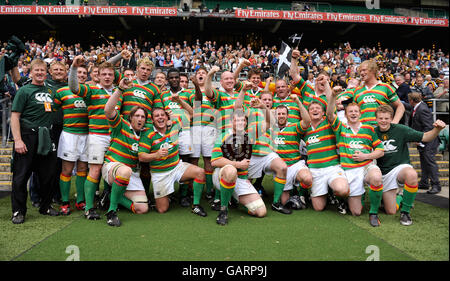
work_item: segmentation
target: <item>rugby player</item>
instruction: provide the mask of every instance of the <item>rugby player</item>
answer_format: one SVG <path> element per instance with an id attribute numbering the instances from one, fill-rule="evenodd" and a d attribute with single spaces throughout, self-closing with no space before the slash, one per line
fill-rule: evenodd
<path id="1" fill-rule="evenodd" d="M 377 127 L 375 127 L 375 131 L 384 145 L 384 156 L 376 160 L 377 164 L 380 168 L 383 176 L 383 200 L 385 212 L 390 215 L 395 214 L 400 208 L 400 224 L 407 226 L 412 224 L 412 219 L 410 215 L 410 211 L 413 205 L 418 188 L 418 175 L 416 171 L 410 163 L 410 155 L 407 142 L 421 142 L 425 143 L 433 140 L 438 136 L 440 131 L 445 128 L 446 124 L 442 121 L 438 120 L 433 124 L 434 128 L 427 132 L 419 132 L 407 126 L 392 123 L 394 116 L 394 111 L 390 105 L 381 105 L 376 110 Z M 403 187 L 403 193 L 398 195 L 398 189 Z"/>
<path id="2" fill-rule="evenodd" d="M 143 184 L 139 176 L 138 167 L 138 154 L 140 137 L 143 133 L 148 115 L 144 107 L 136 106 L 130 110 L 130 113 L 126 119 L 122 117 L 116 107 L 120 100 L 120 96 L 128 89 L 134 86 L 130 79 L 126 78 L 121 80 L 119 85 L 107 102 L 104 108 L 105 115 L 111 128 L 111 141 L 108 150 L 105 154 L 104 163 L 102 167 L 102 178 L 111 186 L 110 205 L 106 216 L 108 225 L 119 227 L 121 223 L 117 215 L 117 209 L 119 204 L 138 214 L 146 213 L 148 210 L 147 198 Z"/>
<path id="3" fill-rule="evenodd" d="M 342 91 L 342 86 L 335 86 L 332 91 L 327 83 L 327 90 L 331 92 L 327 109 L 327 117 L 337 138 L 337 145 L 339 150 L 341 167 L 345 172 L 350 188 L 348 201 L 348 205 L 352 215 L 360 216 L 363 208 L 362 201 L 364 192 L 365 194 L 364 184 L 369 184 L 369 195 L 371 206 L 369 213 L 369 220 L 371 225 L 375 227 L 380 225 L 377 205 L 381 201 L 383 188 L 381 170 L 372 161 L 384 155 L 384 148 L 382 143 L 376 134 L 373 127 L 368 124 L 364 124 L 360 121 L 361 113 L 359 105 L 355 103 L 351 103 L 346 106 L 345 111 L 348 125 L 346 125 L 341 122 L 335 113 L 336 98 Z"/>

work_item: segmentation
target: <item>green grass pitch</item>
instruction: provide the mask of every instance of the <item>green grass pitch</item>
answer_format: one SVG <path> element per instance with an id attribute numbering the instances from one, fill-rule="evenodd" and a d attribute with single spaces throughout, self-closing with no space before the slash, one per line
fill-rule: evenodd
<path id="1" fill-rule="evenodd" d="M 206 201 L 202 199 L 202 204 L 208 213 L 206 219 L 190 213 L 190 208 L 183 208 L 174 203 L 166 214 L 159 214 L 154 211 L 141 215 L 136 215 L 122 209 L 118 212 L 123 225 L 118 228 L 109 227 L 104 216 L 98 221 L 87 221 L 80 211 L 74 210 L 70 216 L 49 217 L 40 215 L 30 203 L 25 223 L 21 225 L 13 225 L 10 220 L 11 214 L 10 197 L 0 199 L 0 261 L 65 261 L 70 255 L 70 245 L 78 246 L 81 261 L 264 261 L 364 261 L 372 255 L 371 247 L 377 247 L 380 261 L 449 261 L 449 209 L 443 209 L 416 201 L 412 211 L 413 225 L 406 227 L 399 224 L 399 214 L 389 216 L 380 212 L 381 227 L 374 228 L 369 225 L 367 207 L 362 216 L 340 215 L 332 205 L 322 212 L 317 212 L 310 209 L 295 211 L 290 215 L 284 215 L 270 210 L 272 177 L 266 176 L 263 184 L 270 195 L 265 200 L 268 211 L 267 217 L 260 219 L 247 215 L 242 206 L 230 210 L 228 226 L 218 226 L 215 221 L 217 212 L 211 210 Z"/>

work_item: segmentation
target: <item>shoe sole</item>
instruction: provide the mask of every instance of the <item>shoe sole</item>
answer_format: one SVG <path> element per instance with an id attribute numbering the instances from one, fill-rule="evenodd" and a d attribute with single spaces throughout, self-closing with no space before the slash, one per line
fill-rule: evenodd
<path id="1" fill-rule="evenodd" d="M 204 214 L 197 213 L 192 211 L 193 214 L 203 217 L 206 217 L 208 215 L 206 213 Z"/>

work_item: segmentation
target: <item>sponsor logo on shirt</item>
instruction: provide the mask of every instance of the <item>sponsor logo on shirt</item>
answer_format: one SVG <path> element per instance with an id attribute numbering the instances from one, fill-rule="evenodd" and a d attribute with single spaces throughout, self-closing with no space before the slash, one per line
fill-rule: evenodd
<path id="1" fill-rule="evenodd" d="M 133 91 L 133 95 L 139 98 L 144 99 L 146 98 L 145 93 L 146 92 L 136 89 Z"/>
<path id="2" fill-rule="evenodd" d="M 384 148 L 385 153 L 389 153 L 396 152 L 398 147 L 391 143 L 395 142 L 395 140 L 391 139 L 393 140 L 390 140 L 382 141 Z"/>
<path id="3" fill-rule="evenodd" d="M 77 108 L 85 108 L 87 107 L 84 101 L 85 100 L 78 100 L 74 101 L 74 107 Z"/>
<path id="4" fill-rule="evenodd" d="M 53 103 L 53 99 L 51 98 L 51 94 L 46 92 L 40 92 L 35 94 L 35 99 L 39 102 L 43 103 L 46 102 Z"/>
<path id="5" fill-rule="evenodd" d="M 309 145 L 310 144 L 314 144 L 319 142 L 321 140 L 317 137 L 319 137 L 319 135 L 312 135 L 314 136 L 310 136 L 307 141 Z"/>

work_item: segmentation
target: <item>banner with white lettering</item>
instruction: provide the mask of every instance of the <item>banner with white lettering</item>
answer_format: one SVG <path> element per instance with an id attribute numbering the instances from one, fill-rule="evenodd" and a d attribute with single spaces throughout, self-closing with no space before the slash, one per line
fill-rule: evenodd
<path id="1" fill-rule="evenodd" d="M 291 20 L 320 21 L 339 22 L 386 24 L 411 25 L 416 26 L 425 26 L 448 27 L 448 19 L 444 18 L 433 18 L 411 17 L 388 15 L 362 14 L 342 13 L 318 12 L 288 11 L 272 10 L 263 10 L 235 9 L 235 18 L 258 19 Z M 178 12 L 176 7 L 151 7 L 129 6 L 87 6 L 73 5 L 57 6 L 35 5 L 4 5 L 0 7 L 0 15 L 105 15 L 109 16 L 113 15 L 130 16 L 177 16 Z"/>
<path id="2" fill-rule="evenodd" d="M 30 6 L 10 5 L 5 6 L 0 6 L 0 15 L 101 15 L 142 16 L 177 16 L 177 7 L 142 7 L 120 6 L 86 6 L 68 5 L 56 6 L 34 5 Z"/>
<path id="3" fill-rule="evenodd" d="M 235 18 L 256 19 L 294 20 L 317 21 L 344 22 L 361 23 L 390 24 L 424 26 L 448 27 L 448 19 L 442 18 L 405 17 L 405 16 L 382 15 L 364 14 L 340 13 L 318 12 L 287 11 L 273 10 L 261 10 L 237 9 L 235 12 Z"/>

